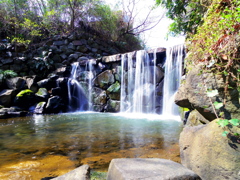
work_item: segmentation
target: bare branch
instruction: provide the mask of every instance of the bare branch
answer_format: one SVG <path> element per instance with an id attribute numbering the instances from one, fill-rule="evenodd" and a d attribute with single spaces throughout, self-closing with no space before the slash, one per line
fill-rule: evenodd
<path id="1" fill-rule="evenodd" d="M 151 29 L 158 25 L 164 16 L 164 14 L 163 12 L 160 16 L 158 13 L 157 17 L 154 17 L 154 10 L 153 6 L 151 6 L 147 8 L 146 6 L 142 7 L 139 8 L 138 2 L 139 3 L 143 2 L 139 0 L 128 0 L 127 3 L 127 5 L 124 4 L 126 1 L 122 0 L 122 3 L 124 12 L 123 12 L 128 18 L 127 23 L 126 21 L 127 27 L 126 25 L 125 31 L 119 36 L 122 36 L 126 34 L 137 35 L 141 34 L 141 33 Z M 148 9 L 147 11 L 146 13 L 146 9 Z M 143 13 L 144 11 L 144 15 Z"/>

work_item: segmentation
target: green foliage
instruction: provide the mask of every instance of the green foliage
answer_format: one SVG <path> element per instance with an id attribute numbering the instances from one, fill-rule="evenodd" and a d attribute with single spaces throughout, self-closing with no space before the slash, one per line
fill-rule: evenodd
<path id="1" fill-rule="evenodd" d="M 107 176 L 107 173 L 106 172 L 92 171 L 91 170 L 90 178 L 91 176 L 91 180 L 106 180 Z"/>
<path id="2" fill-rule="evenodd" d="M 240 125 L 240 120 L 238 119 L 229 119 L 231 120 L 223 119 L 219 119 L 217 122 L 217 124 L 221 126 L 222 128 L 226 128 L 227 126 L 229 131 L 225 131 L 221 134 L 224 136 L 226 136 L 230 133 L 234 135 L 235 136 L 239 136 L 239 134 L 237 133 L 232 132 L 230 128 L 230 127 L 232 126 L 236 126 L 236 127 Z M 229 128 L 228 126 L 229 126 L 230 126 Z"/>
<path id="3" fill-rule="evenodd" d="M 221 0 L 214 0 L 208 11 L 207 16 L 205 16 L 203 25 L 198 28 L 196 35 L 189 39 L 189 44 L 187 48 L 192 52 L 187 59 L 195 59 L 203 61 L 208 61 L 206 65 L 210 68 L 212 66 L 210 61 L 215 61 L 215 65 L 219 66 L 224 65 L 218 59 L 226 61 L 232 59 L 237 60 L 236 53 L 239 43 L 237 40 L 237 36 L 239 36 L 239 26 L 240 20 L 239 22 L 240 13 L 239 8 L 240 2 L 236 0 L 229 2 L 228 5 L 223 5 Z"/>
<path id="4" fill-rule="evenodd" d="M 172 36 L 178 35 L 183 33 L 185 34 L 189 33 L 192 34 L 196 33 L 196 31 L 197 27 L 203 23 L 203 19 L 202 19 L 204 15 L 207 10 L 207 7 L 211 1 L 207 0 L 197 0 L 183 1 L 179 0 L 175 1 L 167 0 L 156 0 L 157 5 L 161 5 L 167 9 L 167 17 L 173 20 L 174 22 L 170 25 L 169 29 L 170 31 L 170 35 L 174 35 Z"/>
<path id="5" fill-rule="evenodd" d="M 47 1 L 40 0 L 36 1 L 26 0 L 0 0 L 0 38 L 7 38 L 13 43 L 27 46 L 34 42 L 39 42 L 44 39 L 57 35 L 63 35 L 75 31 L 79 31 L 80 26 L 78 22 L 83 22 L 94 31 L 101 35 L 101 38 L 111 41 L 118 41 L 119 46 L 125 47 L 124 43 L 131 43 L 130 48 L 135 50 L 139 48 L 141 42 L 137 37 L 125 35 L 121 36 L 126 28 L 127 24 L 123 19 L 124 15 L 122 11 L 114 11 L 110 9 L 110 7 L 99 0 L 45 0 Z M 88 29 L 84 29 L 88 33 L 92 33 Z"/>
<path id="6" fill-rule="evenodd" d="M 200 26 L 199 26 L 196 34 L 189 38 L 187 43 L 188 55 L 185 60 L 189 67 L 193 67 L 200 62 L 203 66 L 202 72 L 210 72 L 216 75 L 221 75 L 225 82 L 225 87 L 222 96 L 223 97 L 222 102 L 213 102 L 212 105 L 214 109 L 220 109 L 226 105 L 227 98 L 233 89 L 238 89 L 239 92 L 240 81 L 239 70 L 240 66 L 239 61 L 239 50 L 240 43 L 239 39 L 240 35 L 240 11 L 239 7 L 240 5 L 240 1 L 234 0 L 230 1 L 214 0 L 210 6 L 206 15 L 203 20 L 205 22 Z M 212 90 L 207 92 L 207 96 L 210 98 L 218 95 L 218 90 Z M 220 112 L 219 115 L 223 117 L 224 112 Z M 216 116 L 218 116 L 216 112 Z"/>
<path id="7" fill-rule="evenodd" d="M 222 136 L 226 136 L 230 133 L 228 131 L 224 131 L 222 134 Z"/>
<path id="8" fill-rule="evenodd" d="M 228 125 L 229 124 L 229 120 L 223 119 L 221 119 L 216 122 L 222 127 L 224 127 Z"/>
<path id="9" fill-rule="evenodd" d="M 222 102 L 218 102 L 216 101 L 212 104 L 214 104 L 214 106 L 217 110 L 221 108 L 222 106 L 223 108 L 223 103 Z"/>
<path id="10" fill-rule="evenodd" d="M 212 91 L 207 91 L 207 96 L 209 97 L 213 97 L 217 95 L 218 95 L 218 90 L 210 90 Z"/>
<path id="11" fill-rule="evenodd" d="M 92 16 L 98 19 L 98 20 L 92 23 L 91 22 L 91 26 L 95 28 L 98 31 L 103 33 L 102 35 L 109 38 L 116 40 L 118 36 L 118 30 L 117 32 L 118 26 L 118 22 L 121 17 L 119 13 L 122 13 L 118 11 L 112 11 L 110 7 L 110 6 L 103 4 L 97 4 L 95 7 L 90 10 Z"/>
<path id="12" fill-rule="evenodd" d="M 240 120 L 238 119 L 232 119 L 228 121 L 234 126 L 239 126 L 240 122 Z"/>
<path id="13" fill-rule="evenodd" d="M 5 79 L 15 77 L 17 76 L 17 72 L 16 74 L 13 70 L 1 70 L 0 68 L 0 77 L 1 75 L 2 79 Z"/>

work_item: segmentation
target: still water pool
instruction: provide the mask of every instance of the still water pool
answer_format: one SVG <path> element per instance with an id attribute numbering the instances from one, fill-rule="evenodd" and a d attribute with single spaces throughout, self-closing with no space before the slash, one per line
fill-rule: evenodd
<path id="1" fill-rule="evenodd" d="M 31 117 L 13 118 L 0 121 L 0 179 L 10 179 L 15 172 L 14 178 L 21 177 L 25 174 L 33 179 L 39 179 L 39 177 L 54 176 L 60 175 L 82 164 L 89 164 L 92 169 L 102 171 L 106 171 L 112 158 L 161 158 L 170 159 L 177 162 L 180 162 L 178 143 L 179 135 L 182 129 L 181 122 L 169 118 L 156 115 L 117 114 L 84 112 L 86 113 L 70 113 L 54 115 L 35 115 Z M 30 174 L 33 170 L 33 175 Z"/>

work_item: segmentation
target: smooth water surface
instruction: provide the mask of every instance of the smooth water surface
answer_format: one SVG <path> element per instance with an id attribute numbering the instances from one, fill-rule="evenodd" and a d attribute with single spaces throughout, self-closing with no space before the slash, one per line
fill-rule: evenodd
<path id="1" fill-rule="evenodd" d="M 35 115 L 31 117 L 27 117 L 3 120 L 0 121 L 0 167 L 9 163 L 31 160 L 35 160 L 52 155 L 61 155 L 66 156 L 71 160 L 75 162 L 76 166 L 85 163 L 90 164 L 91 168 L 105 170 L 112 158 L 117 158 L 152 157 L 160 157 L 164 149 L 170 149 L 173 145 L 178 143 L 179 134 L 182 129 L 181 122 L 169 119 L 164 119 L 158 115 L 152 116 L 147 114 L 147 117 L 127 114 L 123 115 L 119 114 L 101 113 L 95 113 L 89 112 L 87 113 L 70 113 L 55 115 Z"/>

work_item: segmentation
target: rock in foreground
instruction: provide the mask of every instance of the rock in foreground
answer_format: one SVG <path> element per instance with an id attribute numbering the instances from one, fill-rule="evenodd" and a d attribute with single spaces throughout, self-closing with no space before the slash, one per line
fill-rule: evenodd
<path id="1" fill-rule="evenodd" d="M 90 167 L 87 165 L 84 165 L 80 166 L 81 167 L 75 169 L 72 171 L 68 172 L 68 173 L 53 179 L 54 180 L 90 180 Z"/>
<path id="2" fill-rule="evenodd" d="M 140 180 L 138 179 L 147 180 L 200 180 L 200 177 L 197 175 L 192 171 L 186 168 L 180 164 L 169 160 L 164 159 L 152 158 L 148 158 L 144 159 L 140 158 L 134 158 L 132 159 L 125 158 L 121 159 L 113 159 L 110 164 L 107 177 L 107 180 Z"/>
<path id="3" fill-rule="evenodd" d="M 234 136 L 230 132 L 227 137 L 222 136 L 223 128 L 219 127 L 215 120 L 206 125 L 202 125 L 191 127 L 185 127 L 183 131 L 180 135 L 180 145 L 181 163 L 186 167 L 192 170 L 198 174 L 202 179 L 207 180 L 218 180 L 222 179 L 235 180 L 240 179 L 240 154 L 239 150 L 240 148 L 240 144 L 239 137 Z M 240 133 L 240 128 L 234 127 L 229 129 L 234 133 Z"/>

